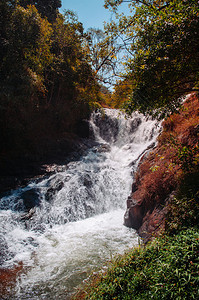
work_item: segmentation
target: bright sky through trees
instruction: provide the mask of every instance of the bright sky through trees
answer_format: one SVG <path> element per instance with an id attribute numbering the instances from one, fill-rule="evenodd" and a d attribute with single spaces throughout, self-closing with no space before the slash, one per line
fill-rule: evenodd
<path id="1" fill-rule="evenodd" d="M 82 22 L 85 29 L 86 30 L 91 27 L 103 29 L 103 25 L 104 21 L 109 22 L 114 17 L 112 13 L 108 10 L 104 8 L 104 0 L 62 0 L 62 5 L 61 12 L 68 9 L 72 10 L 77 13 L 79 21 Z M 128 8 L 127 4 L 125 4 L 120 7 L 121 11 L 127 12 Z"/>

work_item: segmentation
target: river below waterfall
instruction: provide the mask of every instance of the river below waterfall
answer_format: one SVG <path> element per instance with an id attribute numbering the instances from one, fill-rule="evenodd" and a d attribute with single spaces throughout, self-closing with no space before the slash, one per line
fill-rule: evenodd
<path id="1" fill-rule="evenodd" d="M 18 276 L 16 284 L 9 292 L 9 296 L 0 295 L 4 299 L 69 299 L 72 292 L 93 271 L 103 267 L 111 257 L 117 253 L 123 253 L 138 243 L 138 237 L 135 231 L 123 226 L 123 219 L 126 207 L 126 201 L 130 193 L 135 169 L 140 157 L 155 141 L 160 129 L 159 125 L 155 122 L 135 113 L 131 118 L 127 118 L 116 110 L 106 109 L 102 112 L 93 113 L 90 122 L 91 131 L 96 141 L 96 145 L 89 149 L 85 155 L 78 160 L 59 167 L 56 173 L 41 180 L 32 181 L 28 186 L 10 192 L 0 200 L 0 263 L 3 268 L 10 268 L 22 262 L 24 271 Z"/>

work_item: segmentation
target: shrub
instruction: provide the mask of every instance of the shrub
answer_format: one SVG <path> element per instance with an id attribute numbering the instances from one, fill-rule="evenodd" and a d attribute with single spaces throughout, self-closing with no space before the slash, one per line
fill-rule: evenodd
<path id="1" fill-rule="evenodd" d="M 168 205 L 168 212 L 166 220 L 166 229 L 168 234 L 172 235 L 177 233 L 181 230 L 185 228 L 189 228 L 194 227 L 199 228 L 199 171 L 194 173 L 186 175 L 181 183 L 177 193 L 175 197 L 171 198 L 171 199 Z"/>
<path id="2" fill-rule="evenodd" d="M 189 229 L 180 233 L 173 238 L 166 236 L 157 239 L 144 248 L 140 247 L 135 249 L 123 256 L 118 256 L 104 275 L 102 272 L 95 281 L 94 285 L 87 285 L 84 289 L 84 294 L 76 294 L 73 299 L 98 299 L 150 299 L 198 299 L 199 295 L 198 285 L 199 281 L 198 271 L 199 271 L 198 259 L 199 243 L 199 233 L 193 229 Z"/>

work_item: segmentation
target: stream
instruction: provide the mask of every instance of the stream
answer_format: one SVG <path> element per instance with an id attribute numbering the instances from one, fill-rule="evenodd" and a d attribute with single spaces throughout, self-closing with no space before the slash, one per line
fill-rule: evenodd
<path id="1" fill-rule="evenodd" d="M 92 114 L 90 121 L 90 127 L 92 135 L 97 143 L 88 150 L 86 154 L 78 160 L 59 167 L 57 172 L 48 177 L 32 181 L 25 187 L 10 191 L 6 196 L 0 199 L 0 262 L 2 268 L 10 268 L 22 262 L 24 270 L 17 278 L 16 283 L 9 292 L 9 297 L 1 295 L 2 299 L 68 299 L 82 281 L 88 277 L 92 272 L 104 267 L 112 257 L 118 253 L 123 253 L 132 247 L 138 245 L 138 237 L 135 231 L 124 226 L 123 221 L 126 205 L 126 201 L 131 192 L 132 179 L 141 155 L 154 145 L 160 130 L 160 126 L 156 121 L 148 119 L 138 113 L 134 113 L 131 118 L 127 118 L 122 113 L 112 109 L 104 109 L 103 113 L 99 111 Z"/>

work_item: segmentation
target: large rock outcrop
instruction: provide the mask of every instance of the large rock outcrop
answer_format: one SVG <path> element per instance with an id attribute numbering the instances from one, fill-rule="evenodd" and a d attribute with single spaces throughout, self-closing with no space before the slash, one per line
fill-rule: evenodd
<path id="1" fill-rule="evenodd" d="M 169 198 L 165 199 L 165 203 L 159 204 L 156 205 L 152 207 L 148 207 L 147 203 L 145 201 L 139 202 L 138 200 L 138 202 L 133 199 L 133 194 L 129 197 L 127 201 L 127 209 L 124 218 L 124 224 L 128 227 L 136 229 L 140 237 L 143 239 L 144 243 L 145 243 L 152 239 L 153 237 L 158 235 L 160 231 L 164 229 L 165 223 L 165 218 L 167 210 L 167 203 L 169 202 Z"/>
<path id="2" fill-rule="evenodd" d="M 163 128 L 162 132 L 158 138 L 158 146 L 148 154 L 143 156 L 140 162 L 136 173 L 134 177 L 134 181 L 131 194 L 127 201 L 127 209 L 124 218 L 124 224 L 129 227 L 136 229 L 145 242 L 146 242 L 159 233 L 161 229 L 164 229 L 165 223 L 165 217 L 167 212 L 168 204 L 178 189 L 180 183 L 186 173 L 197 169 L 198 165 L 198 139 L 199 131 L 198 127 L 199 117 L 199 100 L 197 94 L 190 94 L 187 98 L 182 109 L 178 113 L 174 114 L 162 124 Z"/>

